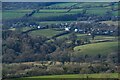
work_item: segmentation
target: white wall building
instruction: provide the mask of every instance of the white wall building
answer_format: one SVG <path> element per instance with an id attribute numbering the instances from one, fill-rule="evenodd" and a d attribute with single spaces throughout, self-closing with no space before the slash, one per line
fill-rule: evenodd
<path id="1" fill-rule="evenodd" d="M 75 32 L 78 32 L 78 29 L 74 29 Z"/>
<path id="2" fill-rule="evenodd" d="M 70 31 L 70 29 L 71 28 L 67 27 L 66 26 L 65 31 Z"/>

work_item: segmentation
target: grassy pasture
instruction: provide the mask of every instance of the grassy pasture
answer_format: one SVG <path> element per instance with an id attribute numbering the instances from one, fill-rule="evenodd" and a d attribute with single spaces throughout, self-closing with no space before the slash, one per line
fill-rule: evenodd
<path id="1" fill-rule="evenodd" d="M 109 6 L 109 3 L 105 2 L 98 2 L 100 3 L 96 2 L 92 3 L 93 2 L 83 2 L 79 3 L 74 2 L 70 3 L 59 3 L 48 6 L 54 8 L 59 7 L 64 8 L 62 7 L 67 7 L 67 8 L 73 5 L 75 5 L 77 7 L 86 7 L 90 6 L 89 7 L 87 11 L 88 14 L 96 14 L 101 15 L 105 14 L 107 10 L 111 10 L 112 6 L 113 6 L 114 9 L 117 9 L 118 7 L 118 3 L 115 3 L 115 5 Z M 68 13 L 66 13 L 68 9 L 40 9 L 39 13 L 37 13 L 34 15 L 32 16 L 35 17 L 43 17 L 58 16 L 68 14 L 74 14 L 82 11 L 84 8 L 80 9 L 73 9 Z M 25 10 L 5 10 L 2 12 L 4 20 L 5 19 L 10 19 L 22 17 L 25 13 L 28 13 L 32 11 L 32 10 L 27 9 Z M 112 15 L 118 15 L 118 11 L 111 12 L 114 14 Z"/>
<path id="2" fill-rule="evenodd" d="M 43 10 L 39 10 L 39 13 L 65 13 L 70 9 L 41 9 Z M 82 11 L 84 9 L 73 9 L 68 13 L 73 13 Z"/>
<path id="3" fill-rule="evenodd" d="M 118 16 L 120 11 L 120 10 L 118 11 L 111 12 L 113 13 L 113 15 Z"/>
<path id="4" fill-rule="evenodd" d="M 102 6 L 107 5 L 109 4 L 107 3 L 61 3 L 57 4 L 54 4 L 48 7 L 52 7 L 55 8 L 55 6 L 66 7 L 64 6 L 68 7 L 73 6 L 71 5 L 78 4 L 75 6 L 82 7 L 89 6 L 91 7 L 87 9 L 87 13 L 90 14 L 104 15 L 106 12 L 106 11 L 111 10 L 111 6 L 105 7 L 95 7 L 98 6 L 104 5 Z M 85 8 L 80 8 L 82 9 L 73 9 L 69 12 L 67 14 L 68 9 L 40 9 L 40 11 L 39 12 L 34 14 L 33 17 L 37 17 L 42 18 L 50 17 L 61 16 L 69 14 L 76 14 L 82 12 L 82 10 Z M 1 13 L 3 14 L 3 19 L 8 19 L 19 18 L 23 16 L 27 13 L 31 12 L 33 10 L 5 10 Z M 112 15 L 118 15 L 118 11 L 111 12 L 114 14 Z M 119 6 L 116 4 L 115 3 L 114 8 L 116 8 Z"/>
<path id="5" fill-rule="evenodd" d="M 31 12 L 31 10 L 6 10 L 2 12 L 2 18 L 5 19 L 11 19 L 23 17 L 25 14 Z"/>
<path id="6" fill-rule="evenodd" d="M 118 39 L 113 36 L 95 36 L 95 38 L 96 39 L 92 40 L 92 37 L 86 34 L 82 34 L 76 33 L 76 35 L 78 39 L 82 39 L 89 38 L 89 39 L 91 42 L 95 42 L 107 40 L 115 40 Z M 59 38 L 68 38 L 71 33 L 67 34 L 66 34 L 62 36 L 57 37 Z"/>
<path id="7" fill-rule="evenodd" d="M 91 8 L 87 10 L 87 13 L 90 14 L 103 15 L 109 10 L 105 8 Z"/>
<path id="8" fill-rule="evenodd" d="M 103 5 L 103 6 L 108 4 L 109 3 L 101 2 L 93 2 L 95 3 L 89 2 L 82 2 L 84 3 L 80 3 L 77 5 L 75 6 L 82 7 L 87 7 L 85 6 L 94 7 L 99 6 Z"/>
<path id="9" fill-rule="evenodd" d="M 47 79 L 52 80 L 62 80 L 60 79 L 68 80 L 73 79 L 71 80 L 76 80 L 82 78 L 88 78 L 86 77 L 91 78 L 118 78 L 118 73 L 100 73 L 98 74 L 75 74 L 61 75 L 57 75 L 45 76 L 41 76 L 27 77 L 23 78 L 13 79 L 11 80 L 49 80 Z"/>
<path id="10" fill-rule="evenodd" d="M 3 14 L 3 17 L 1 18 L 6 19 L 10 19 L 19 18 L 25 15 L 25 13 L 17 13 L 13 12 L 15 13 L 9 12 L 3 12 L 2 16 Z"/>
<path id="11" fill-rule="evenodd" d="M 92 39 L 90 40 L 93 44 L 94 43 L 101 41 L 111 40 L 112 41 L 117 40 L 117 37 L 113 36 L 96 36 L 93 41 Z"/>
<path id="12" fill-rule="evenodd" d="M 45 36 L 49 38 L 57 34 L 63 32 L 61 31 L 57 31 L 50 29 L 46 29 L 42 30 L 38 30 L 30 32 L 30 35 L 33 36 L 39 36 L 40 35 Z"/>
<path id="13" fill-rule="evenodd" d="M 27 31 L 33 28 L 27 27 L 23 27 L 19 29 L 24 32 L 25 31 Z"/>
<path id="14" fill-rule="evenodd" d="M 56 9 L 58 10 L 54 9 L 50 9 L 52 10 L 46 9 L 42 10 L 40 10 L 39 13 L 34 14 L 33 17 L 45 18 L 50 17 L 57 17 L 58 16 L 59 17 L 60 16 L 72 14 L 76 14 L 82 12 L 82 9 L 74 9 L 67 13 L 68 9 Z"/>
<path id="15" fill-rule="evenodd" d="M 61 7 L 59 8 L 69 7 L 75 4 L 78 4 L 74 2 L 72 3 L 62 3 L 50 5 L 49 7 Z"/>
<path id="16" fill-rule="evenodd" d="M 97 8 L 89 8 L 87 11 L 88 14 L 91 14 L 102 15 L 106 14 L 106 12 L 111 10 L 111 6 L 109 7 L 105 7 L 101 8 L 103 7 L 99 8 L 95 7 Z M 112 15 L 117 16 L 118 16 L 118 11 L 112 11 Z"/>
<path id="17" fill-rule="evenodd" d="M 58 17 L 66 15 L 75 14 L 77 13 L 37 13 L 33 15 L 33 17 L 42 18 L 52 17 L 50 18 L 54 17 Z"/>
<path id="18" fill-rule="evenodd" d="M 77 7 L 82 7 L 91 6 L 92 7 L 99 6 L 103 5 L 104 6 L 109 4 L 106 2 L 93 2 L 95 3 L 89 2 L 79 2 L 81 3 L 76 2 L 78 3 L 74 2 L 72 3 L 62 3 L 50 5 L 49 7 L 61 7 L 59 8 L 69 7 L 73 5 L 74 5 Z M 75 5 L 75 4 L 76 4 L 77 5 Z"/>
<path id="19" fill-rule="evenodd" d="M 74 49 L 74 51 L 76 51 L 80 54 L 76 54 L 79 55 L 83 54 L 94 55 L 99 54 L 106 55 L 113 52 L 117 52 L 118 48 L 118 42 L 100 42 L 102 43 L 97 43 L 89 44 L 81 46 L 76 46 Z"/>
<path id="20" fill-rule="evenodd" d="M 82 34 L 76 33 L 76 37 L 77 35 L 78 39 L 83 38 L 87 36 L 87 34 Z M 70 33 L 68 34 L 66 34 L 62 36 L 57 37 L 59 38 L 68 38 L 70 34 L 71 36 L 71 33 Z"/>

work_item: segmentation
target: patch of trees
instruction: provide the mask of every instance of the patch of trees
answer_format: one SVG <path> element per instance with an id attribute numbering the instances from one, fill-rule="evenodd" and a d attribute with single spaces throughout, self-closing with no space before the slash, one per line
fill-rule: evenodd
<path id="1" fill-rule="evenodd" d="M 70 61 L 79 62 L 87 62 L 96 60 L 100 60 L 104 59 L 106 60 L 107 55 L 102 57 L 102 55 L 94 56 L 86 55 L 76 56 L 77 52 L 72 49 L 76 46 L 78 46 L 88 44 L 90 43 L 90 41 L 87 37 L 83 39 L 78 39 L 75 33 L 74 32 L 69 35 L 68 38 L 57 38 L 55 37 L 51 39 L 46 38 L 45 36 L 41 36 L 33 37 L 29 35 L 26 33 L 22 34 L 18 32 L 14 31 L 3 31 L 2 37 L 3 41 L 2 46 L 3 63 L 23 62 L 43 61 L 48 61 L 50 60 L 55 61 L 59 61 L 63 63 L 66 62 L 72 62 Z M 115 63 L 117 62 L 115 61 L 114 61 Z"/>
<path id="2" fill-rule="evenodd" d="M 48 42 L 48 38 L 44 37 L 45 36 L 32 37 L 30 36 L 26 33 L 22 34 L 16 31 L 3 31 L 3 35 L 2 33 L 3 39 L 3 43 L 2 45 L 3 49 L 2 47 L 3 62 L 7 63 L 18 62 L 23 62 L 38 61 L 51 60 L 51 56 L 52 57 L 54 53 L 57 59 L 56 60 L 64 62 L 65 61 L 69 61 L 69 56 L 71 52 L 66 52 L 67 50 L 72 51 L 72 48 L 76 46 L 77 45 L 84 45 L 82 44 L 86 42 L 85 41 L 77 40 L 77 36 L 73 33 L 68 37 L 70 38 L 66 38 L 60 39 L 55 38 L 52 40 L 53 39 L 49 39 L 51 41 L 49 41 Z M 60 53 L 61 58 L 58 59 L 57 56 L 58 58 L 57 54 L 58 54 Z"/>
<path id="3" fill-rule="evenodd" d="M 118 68 L 119 69 L 117 65 L 116 64 L 104 62 L 105 63 L 83 63 L 71 62 L 67 62 L 63 64 L 60 62 L 55 62 L 53 65 L 53 62 L 44 62 L 46 63 L 39 62 L 36 62 L 32 63 L 22 63 L 18 64 L 20 63 L 7 64 L 3 64 L 3 79 L 15 78 L 26 77 L 37 76 L 50 75 L 54 75 L 69 74 L 90 74 L 94 73 L 92 74 L 97 73 L 114 73 L 118 72 Z"/>

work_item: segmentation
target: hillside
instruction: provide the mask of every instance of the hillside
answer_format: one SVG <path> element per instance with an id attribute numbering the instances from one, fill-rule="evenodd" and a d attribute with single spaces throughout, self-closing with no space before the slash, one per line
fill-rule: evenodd
<path id="1" fill-rule="evenodd" d="M 20 2 L 3 2 L 2 21 L 2 60 L 3 66 L 2 75 L 3 79 L 22 80 L 44 80 L 41 78 L 51 78 L 51 79 L 55 78 L 58 80 L 62 77 L 66 79 L 67 78 L 117 78 L 118 76 L 117 74 L 119 70 L 118 59 L 118 39 L 120 35 L 119 30 L 118 22 L 120 21 L 120 16 L 117 14 L 120 12 L 120 8 L 118 6 L 119 2 L 77 2 L 36 2 L 24 2 L 26 3 Z"/>
<path id="2" fill-rule="evenodd" d="M 111 14 L 117 16 L 118 14 L 118 3 L 106 3 L 102 2 L 104 3 L 100 2 L 102 3 L 42 3 L 44 4 L 38 3 L 33 3 L 31 6 L 31 3 L 12 3 L 8 6 L 5 6 L 10 3 L 3 3 L 3 18 L 6 19 L 8 18 L 8 20 L 11 16 L 11 20 L 13 18 L 17 18 L 22 17 L 31 10 L 31 11 L 35 9 L 39 9 L 39 12 L 34 14 L 33 17 L 37 17 L 41 18 L 41 17 L 45 18 L 43 17 L 59 16 L 63 15 L 74 14 L 80 13 L 83 11 L 81 10 L 86 10 L 86 13 L 89 14 L 101 15 L 105 15 L 107 12 L 111 12 Z M 25 8 L 20 8 L 19 4 L 20 5 L 23 5 L 25 6 L 21 6 Z M 25 4 L 27 4 L 27 6 L 24 5 Z M 14 8 L 12 9 L 8 9 L 10 8 Z M 18 9 L 14 9 L 15 8 L 19 8 Z M 19 14 L 18 12 L 19 10 Z M 29 6 L 31 7 L 28 7 Z"/>
<path id="3" fill-rule="evenodd" d="M 85 54 L 90 55 L 94 55 L 92 56 L 100 54 L 103 55 L 107 55 L 113 53 L 115 53 L 118 49 L 118 42 L 103 42 L 101 43 L 95 43 L 81 46 L 76 46 L 74 49 L 75 52 L 76 50 L 79 54 L 76 55 L 87 55 Z"/>

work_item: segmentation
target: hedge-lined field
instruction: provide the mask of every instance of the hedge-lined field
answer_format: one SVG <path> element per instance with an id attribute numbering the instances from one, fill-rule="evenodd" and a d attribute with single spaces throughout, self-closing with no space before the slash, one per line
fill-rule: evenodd
<path id="1" fill-rule="evenodd" d="M 118 47 L 118 42 L 102 42 L 100 43 L 95 43 L 81 46 L 78 46 L 74 48 L 74 51 L 78 51 L 76 52 L 80 53 L 76 55 L 82 55 L 80 54 L 84 55 L 82 54 L 95 55 L 100 54 L 105 55 L 109 54 L 113 52 L 113 53 L 117 51 Z"/>
<path id="2" fill-rule="evenodd" d="M 77 80 L 75 79 L 85 78 L 118 78 L 118 75 L 120 74 L 116 73 L 101 73 L 99 74 L 74 74 L 62 75 L 58 75 L 44 76 L 40 76 L 28 77 L 24 78 L 12 79 L 13 80 L 49 80 L 47 79 L 51 80 L 55 80 L 53 79 L 58 80 L 63 80 L 64 78 L 64 80 L 68 79 Z M 102 80 L 103 79 L 101 79 L 101 80 Z"/>
<path id="3" fill-rule="evenodd" d="M 49 38 L 55 36 L 57 34 L 61 33 L 63 31 L 58 31 L 50 29 L 44 29 L 42 30 L 38 30 L 30 32 L 30 35 L 33 36 L 39 36 L 40 35 L 45 36 Z"/>
<path id="4" fill-rule="evenodd" d="M 63 15 L 74 14 L 80 13 L 83 11 L 81 10 L 87 9 L 86 10 L 88 14 L 89 14 L 104 15 L 109 9 L 109 12 L 112 8 L 113 7 L 109 6 L 109 3 L 57 3 L 59 4 L 54 4 L 50 6 L 47 6 L 53 9 L 40 9 L 39 12 L 34 14 L 33 17 L 41 18 L 48 17 L 63 16 Z M 32 12 L 32 8 L 30 11 L 30 9 L 28 10 L 7 10 L 3 11 L 3 19 L 10 19 L 19 18 L 23 16 L 27 13 Z M 67 12 L 71 6 L 72 6 L 75 5 L 77 7 L 79 7 L 79 9 L 75 8 L 77 9 L 72 9 L 68 12 Z M 118 11 L 112 11 L 112 14 L 116 16 L 118 15 Z M 114 6 L 113 4 L 114 9 L 118 9 L 118 5 L 117 2 Z M 56 9 L 56 7 L 66 7 L 66 9 Z M 90 7 L 86 9 L 86 8 L 84 7 L 87 7 L 88 6 Z"/>

